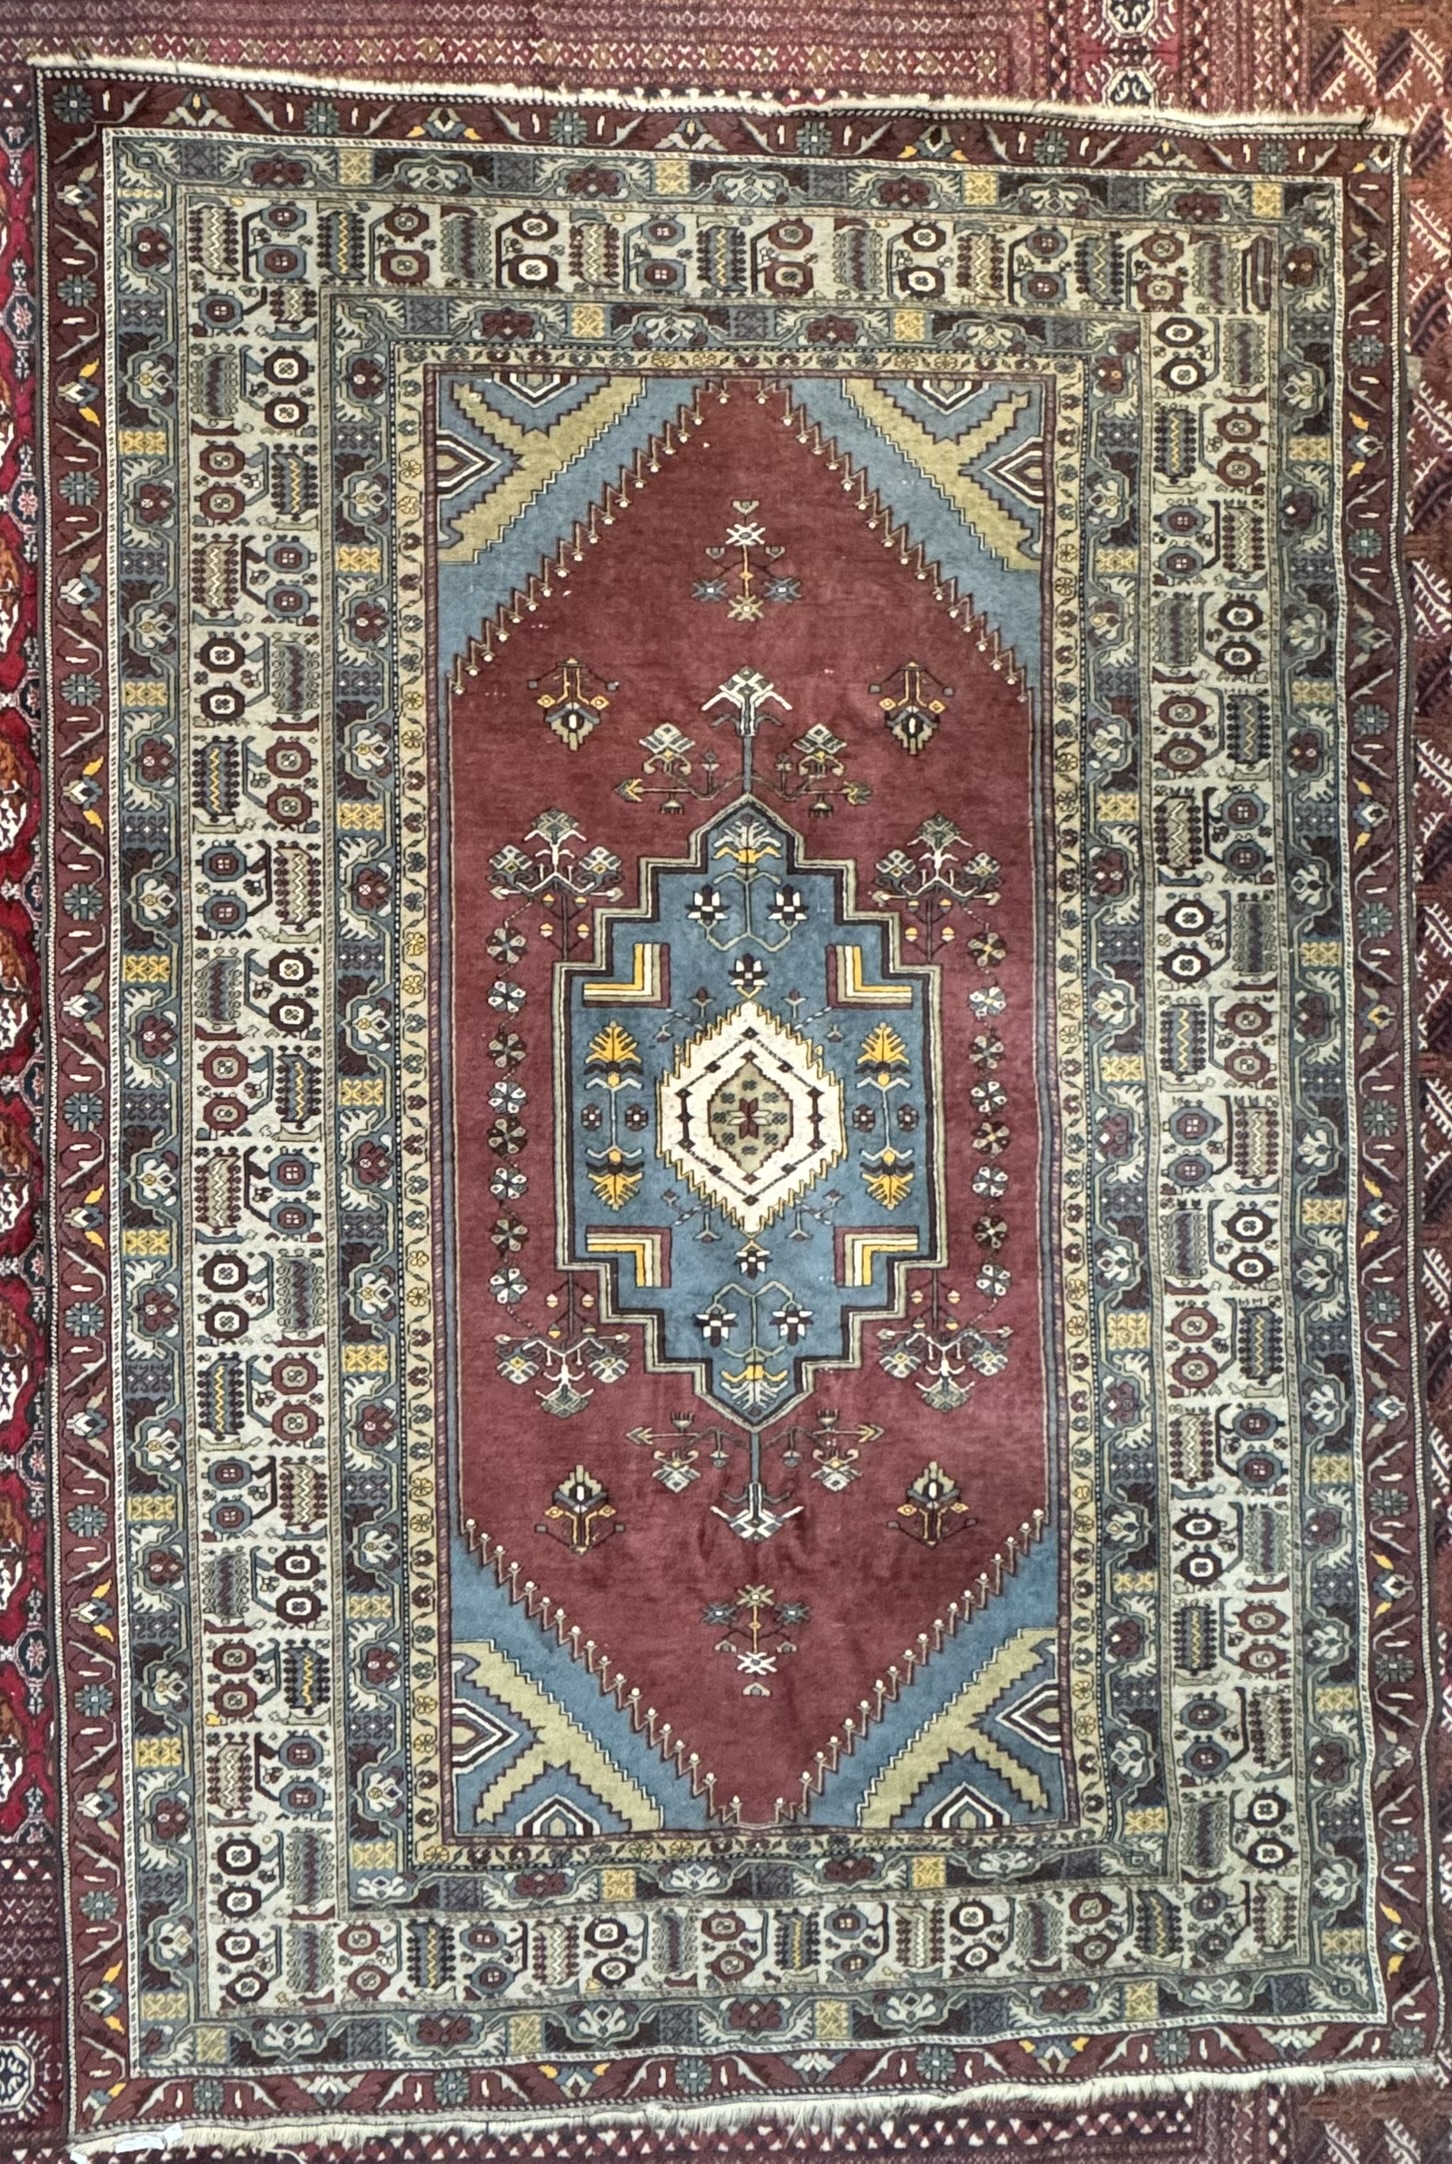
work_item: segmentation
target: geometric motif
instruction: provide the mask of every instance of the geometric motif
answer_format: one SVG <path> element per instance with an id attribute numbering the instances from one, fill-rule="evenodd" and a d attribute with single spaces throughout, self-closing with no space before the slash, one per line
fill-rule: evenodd
<path id="1" fill-rule="evenodd" d="M 382 2114 L 530 2129 L 587 2110 L 758 2113 L 779 2096 L 832 2112 L 1085 2083 L 1384 2075 L 1433 2063 L 1442 2007 L 1429 1930 L 1424 1518 L 1407 1281 L 1402 599 L 1394 554 L 1398 153 L 1377 131 L 935 111 L 670 110 L 657 100 L 297 97 L 68 70 L 48 75 L 50 405 L 57 978 L 53 1149 L 91 1167 L 85 1202 L 58 1186 L 55 1437 L 62 1447 L 65 1694 L 79 2123 Z"/>
<path id="2" fill-rule="evenodd" d="M 852 1316 L 899 1312 L 896 1273 L 903 1262 L 938 1260 L 942 1203 L 937 1134 L 936 973 L 900 962 L 890 943 L 895 917 L 862 922 L 852 904 L 852 869 L 819 868 L 800 837 L 754 796 L 741 795 L 697 834 L 685 867 L 645 865 L 646 895 L 641 912 L 603 917 L 604 970 L 620 980 L 645 934 L 658 939 L 678 984 L 693 983 L 686 1034 L 642 1029 L 633 1009 L 611 1010 L 590 965 L 565 964 L 561 987 L 562 1142 L 571 1166 L 562 1260 L 597 1252 L 605 1213 L 616 1230 L 675 1218 L 669 1266 L 643 1287 L 622 1252 L 609 1271 L 609 1317 L 656 1316 L 656 1358 L 698 1370 L 698 1390 L 717 1412 L 754 1430 L 768 1425 L 804 1395 L 818 1361 L 849 1358 Z M 873 1261 L 864 1273 L 849 1269 L 843 1220 Z M 681 1209 L 681 1182 L 703 1207 L 692 1239 Z M 855 990 L 840 994 L 843 955 L 858 957 Z"/>
<path id="3" fill-rule="evenodd" d="M 1013 1704 L 1002 1703 L 1015 1686 L 1040 1666 L 1040 1657 L 1052 1634 L 1022 1634 L 1008 1641 L 983 1671 L 956 1696 L 942 1717 L 915 1738 L 913 1745 L 885 1768 L 871 1787 L 863 1823 L 903 1823 L 905 1803 L 917 1807 L 913 1822 L 937 1830 L 1007 1824 L 1010 1812 L 993 1798 L 992 1776 L 997 1776 L 1025 1806 L 1045 1809 L 1050 1798 L 1034 1769 L 1007 1747 L 1003 1731 L 1017 1726 L 1024 1741 L 1029 1731 L 1013 1720 Z M 1049 1703 L 1057 1705 L 1057 1696 L 1050 1690 Z M 1035 1698 L 1020 1700 L 1034 1706 Z"/>
<path id="4" fill-rule="evenodd" d="M 922 1521 L 888 1569 L 925 1629 L 1042 1503 L 1032 1396 L 1040 1371 L 1024 1171 L 1043 1088 L 1003 1018 L 1028 1011 L 1034 944 L 998 928 L 1027 891 L 1033 836 L 1031 727 L 1017 689 L 969 648 L 939 593 L 908 587 L 894 636 L 910 637 L 922 682 L 992 683 L 1016 747 L 999 793 L 998 833 L 1024 837 L 1012 867 L 970 840 L 974 793 L 902 832 L 907 847 L 884 849 L 877 817 L 905 755 L 942 774 L 951 737 L 887 716 L 870 691 L 881 650 L 868 613 L 882 544 L 802 441 L 791 439 L 792 494 L 781 489 L 775 415 L 721 385 L 651 483 L 653 517 L 616 522 L 519 632 L 449 695 L 447 768 L 456 802 L 479 802 L 477 845 L 452 821 L 454 911 L 484 934 L 455 949 L 453 1042 L 463 1071 L 481 994 L 500 1079 L 458 1121 L 453 1207 L 461 1224 L 482 1187 L 502 1206 L 459 1251 L 459 1313 L 503 1308 L 493 1374 L 462 1350 L 456 1428 L 462 1508 L 512 1560 L 543 1531 L 599 1561 L 567 1594 L 576 1624 L 618 1660 L 745 1818 L 802 1812 L 804 1771 L 899 1652 L 899 1622 L 849 1623 L 847 1587 L 778 1582 L 802 1537 L 850 1542 L 856 1516 L 900 1532 L 911 1484 L 945 1452 L 960 1476 L 970 1433 L 937 1432 L 970 1404 L 1023 1423 L 1025 1480 L 991 1509 L 960 1504 L 950 1557 L 938 1521 Z M 684 1608 L 723 1660 L 687 1681 L 648 1619 L 617 1597 L 631 1558 L 694 1519 L 706 1521 Z M 495 812 L 511 729 L 540 677 L 534 653 L 572 650 L 610 690 L 602 721 L 536 742 L 530 794 Z M 670 580 L 691 612 L 689 657 L 626 612 L 642 577 Z M 516 1424 L 548 1477 L 549 1511 L 488 1449 L 498 1423 Z M 1040 396 L 997 386 L 973 407 L 988 452 Z M 538 1155 L 538 1007 L 549 1011 L 554 1163 Z M 543 483 L 529 506 L 536 530 L 575 509 Z M 862 596 L 859 660 L 835 626 L 849 593 Z M 721 1533 L 785 1561 L 746 1575 Z M 950 1236 L 949 1172 L 972 1203 Z M 668 532 L 678 568 L 640 564 Z M 612 429 L 607 378 L 587 405 Z M 854 1642 L 824 1666 L 819 1649 L 846 1629 Z M 752 1701 L 751 1748 L 743 1762 L 740 1696 Z M 904 1403 L 880 1402 L 882 1377 L 900 1386 Z M 539 1276 L 552 1244 L 564 1280 Z M 937 521 L 940 495 L 907 499 Z"/>

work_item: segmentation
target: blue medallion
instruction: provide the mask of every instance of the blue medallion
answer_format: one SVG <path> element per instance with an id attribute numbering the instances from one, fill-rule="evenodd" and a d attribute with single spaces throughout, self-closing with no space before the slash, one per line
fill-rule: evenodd
<path id="1" fill-rule="evenodd" d="M 595 961 L 558 968 L 561 1262 L 603 1270 L 609 1319 L 650 1320 L 652 1365 L 692 1370 L 700 1396 L 734 1423 L 758 1432 L 809 1394 L 816 1366 L 855 1362 L 854 1324 L 901 1313 L 901 1266 L 943 1261 L 937 967 L 900 961 L 895 918 L 856 909 L 851 866 L 809 859 L 800 835 L 749 792 L 696 832 L 688 860 L 644 863 L 641 907 L 597 912 Z"/>

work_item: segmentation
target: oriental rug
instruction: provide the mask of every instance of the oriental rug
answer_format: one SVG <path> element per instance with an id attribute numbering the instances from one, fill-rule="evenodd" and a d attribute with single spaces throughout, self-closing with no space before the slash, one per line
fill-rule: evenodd
<path id="1" fill-rule="evenodd" d="M 1429 1517 L 1412 1305 L 1407 602 L 1402 588 L 1401 137 L 1323 119 L 1206 125 L 1126 113 L 397 90 L 195 78 L 138 67 L 43 70 L 50 939 L 33 976 L 19 886 L 5 986 L 17 1048 L 40 988 L 52 1027 L 45 1127 L 13 1115 L 16 1254 L 36 1141 L 52 1166 L 53 1390 L 71 2009 L 10 2046 L 18 2118 L 64 2083 L 71 2130 L 105 2144 L 148 2124 L 255 2146 L 410 2129 L 499 2133 L 1012 2108 L 1042 2123 L 1110 2097 L 1119 2138 L 1171 2155 L 1236 2084 L 1411 2080 L 1434 2071 L 1444 2016 L 1431 1913 Z M 17 750 L 11 847 L 33 817 Z M 11 1306 L 17 1410 L 31 1343 Z"/>

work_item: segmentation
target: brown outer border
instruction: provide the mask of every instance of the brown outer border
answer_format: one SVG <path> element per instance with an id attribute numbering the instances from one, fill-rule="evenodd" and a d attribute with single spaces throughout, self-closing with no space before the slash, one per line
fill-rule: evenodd
<path id="1" fill-rule="evenodd" d="M 1388 365 L 1400 337 L 1400 277 L 1386 264 L 1398 230 L 1396 176 L 1366 168 L 1358 135 L 1306 120 L 1290 131 L 1290 142 L 1315 141 L 1325 153 L 1319 172 L 1346 182 L 1346 318 L 1381 339 L 1386 358 L 1344 387 L 1353 408 L 1380 398 L 1385 422 L 1368 444 L 1342 444 L 1345 519 L 1394 533 L 1403 417 Z M 51 94 L 86 69 L 43 73 L 44 242 L 55 345 L 44 371 L 47 442 L 55 459 L 72 449 L 102 487 L 85 535 L 68 531 L 69 508 L 52 496 L 51 573 L 104 531 L 103 328 L 96 308 L 70 309 L 56 292 L 65 248 L 94 253 L 95 211 L 63 201 L 61 190 L 90 164 L 101 128 L 56 118 Z M 1423 1600 L 1425 1506 L 1415 1425 L 1405 1413 L 1375 1436 L 1374 1471 L 1413 1478 L 1424 1515 L 1414 1545 L 1397 1519 L 1368 1521 L 1370 1544 L 1399 1543 L 1405 1576 L 1372 1628 L 1378 1653 L 1419 1655 L 1410 1689 L 1388 1677 L 1376 1692 L 1379 1817 L 1432 1833 L 1424 1768 L 1430 1681 Z M 90 2126 L 190 2116 L 190 2082 L 128 2077 L 108 2003 L 125 1985 L 120 1927 L 73 1917 L 74 2079 L 85 2093 L 109 2092 L 85 2114 Z M 1381 875 L 1405 906 L 1409 856 L 1403 832 L 1408 782 L 1405 623 L 1394 550 L 1384 548 L 1378 569 L 1351 573 L 1351 606 L 1400 653 L 1397 729 L 1353 752 L 1353 809 L 1380 806 L 1356 883 Z M 929 115 L 971 162 L 1033 166 L 1044 139 L 1072 135 L 1107 170 L 1131 166 L 1135 137 L 1167 134 L 1166 115 L 1124 119 L 1040 112 Z M 1433 2044 L 1440 2019 L 1438 1965 L 1429 1937 L 1425 1843 L 1417 1867 L 1384 1867 L 1378 1905 L 1403 1923 L 1411 1906 L 1423 1923 L 1407 1948 L 1385 1945 L 1389 1994 Z M 55 836 L 107 853 L 67 793 L 106 736 L 103 708 L 67 709 L 52 690 Z M 93 70 L 106 125 L 156 126 L 196 95 L 197 85 L 109 68 Z M 1405 1248 L 1383 1272 L 1378 1251 L 1362 1260 L 1363 1277 L 1401 1293 L 1401 1318 L 1368 1334 L 1367 1351 L 1403 1387 L 1417 1374 Z M 1369 966 L 1397 1002 L 1377 1050 L 1358 1042 L 1359 1069 L 1408 1076 L 1409 934 L 1404 920 L 1399 948 Z M 67 1808 L 72 1888 L 120 1886 L 120 1794 L 117 1809 L 92 1819 Z M 1152 2033 L 1093 2039 L 1075 2061 L 1076 2076 L 1174 2087 L 1176 2070 L 1156 2067 Z M 223 2079 L 224 2113 L 234 2118 L 322 2117 L 304 2086 L 282 2075 Z M 438 2107 L 430 2075 L 364 2074 L 329 2119 L 394 2110 L 417 2119 Z M 1217 2063 L 1278 2074 L 1254 2022 L 1184 2031 L 1195 2075 Z M 1267 127 L 1229 123 L 1178 138 L 1195 171 L 1252 170 Z M 211 99 L 253 132 L 269 97 L 277 136 L 306 135 L 300 101 L 266 85 L 243 91 L 214 85 Z M 558 2094 L 534 2066 L 506 2069 L 510 2093 L 477 2073 L 477 2105 L 497 2114 L 559 2109 Z M 58 1473 L 57 1505 L 101 1499 L 109 1486 L 110 1462 L 89 1440 L 68 1438 Z M 82 1616 L 64 1647 L 66 1701 L 81 1682 L 104 1674 L 125 1699 L 111 1641 Z M 95 626 L 56 593 L 48 617 L 54 673 L 94 664 Z M 736 2055 L 733 2094 L 806 2102 L 787 2065 L 768 2054 Z M 111 1582 L 114 1567 L 107 1543 L 60 1531 L 59 1584 Z M 95 1388 L 99 1366 L 92 1351 L 56 1330 L 57 1400 L 73 1408 Z M 1377 1143 L 1361 1137 L 1363 1156 L 1407 1212 L 1412 1187 L 1406 1130 Z M 405 94 L 386 102 L 349 94 L 347 119 L 361 133 L 371 120 L 401 134 L 435 102 Z M 964 2051 L 965 2076 L 1021 2083 L 1026 2099 L 1046 2079 L 1030 2053 L 1005 2045 L 990 2075 L 977 2048 Z M 77 958 L 57 963 L 57 990 L 105 981 L 110 927 L 102 924 Z M 744 156 L 770 155 L 769 120 L 753 114 L 753 127 L 718 109 L 710 124 L 722 146 Z M 911 153 L 923 116 L 879 109 L 884 128 L 867 155 L 881 163 Z M 1344 2023 L 1328 2027 L 1303 2064 L 1331 2066 L 1385 2032 Z M 833 2089 L 850 2113 L 885 2055 L 875 2048 L 848 2053 Z M 510 141 L 503 102 L 469 109 L 481 143 Z M 620 2061 L 596 2094 L 628 2116 L 631 2061 Z M 651 149 L 680 117 L 653 107 L 635 131 L 632 148 Z M 95 1270 L 73 1233 L 55 1225 L 57 1267 Z M 85 1781 L 120 1772 L 115 1743 L 86 1748 Z M 1379 664 L 1348 662 L 1347 703 L 1379 677 Z M 87 1049 L 55 1002 L 56 1042 L 79 1055 Z M 527 128 L 538 105 L 522 98 L 508 115 Z M 835 134 L 845 116 L 828 108 L 816 116 Z M 1363 1218 L 1374 1251 L 1382 1228 Z M 905 2090 L 883 2087 L 884 2108 Z"/>

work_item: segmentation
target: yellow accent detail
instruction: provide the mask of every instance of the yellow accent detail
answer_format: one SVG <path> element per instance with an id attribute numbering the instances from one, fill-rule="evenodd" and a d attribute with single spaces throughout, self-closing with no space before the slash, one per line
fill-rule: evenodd
<path id="1" fill-rule="evenodd" d="M 875 1202 L 887 1211 L 895 1210 L 911 1191 L 914 1175 L 911 1171 L 903 1173 L 888 1171 L 863 1171 L 863 1183 Z"/>
<path id="2" fill-rule="evenodd" d="M 346 1597 L 346 1614 L 350 1621 L 373 1621 L 390 1619 L 393 1613 L 392 1598 L 386 1594 L 357 1594 Z"/>
<path id="3" fill-rule="evenodd" d="M 388 1349 L 384 1346 L 369 1344 L 349 1344 L 344 1347 L 342 1365 L 344 1373 L 360 1374 L 387 1373 L 389 1365 Z"/>
<path id="4" fill-rule="evenodd" d="M 537 1739 L 480 1797 L 475 1817 L 479 1825 L 495 1818 L 540 1775 L 555 1766 L 572 1772 L 634 1832 L 656 1830 L 663 1824 L 660 1809 L 640 1787 L 628 1778 L 556 1701 L 541 1690 L 498 1648 L 481 1642 L 455 1645 L 455 1653 L 469 1657 L 478 1683 L 527 1723 Z"/>
<path id="5" fill-rule="evenodd" d="M 848 1005 L 911 1007 L 913 996 L 912 985 L 873 982 L 865 977 L 863 950 L 855 944 L 834 947 L 836 997 L 839 1004 Z"/>
<path id="6" fill-rule="evenodd" d="M 138 1737 L 134 1743 L 135 1763 L 140 1769 L 156 1769 L 180 1766 L 184 1763 L 181 1737 L 176 1735 Z"/>
<path id="7" fill-rule="evenodd" d="M 123 1253 L 128 1256 L 164 1256 L 169 1252 L 170 1236 L 166 1228 L 130 1228 L 123 1233 Z"/>
<path id="8" fill-rule="evenodd" d="M 914 1855 L 910 1862 L 910 1885 L 915 1890 L 942 1888 L 947 1885 L 946 1860 L 942 1855 Z"/>
<path id="9" fill-rule="evenodd" d="M 117 446 L 120 456 L 164 456 L 168 448 L 167 431 L 157 428 L 135 428 L 118 430 Z"/>
<path id="10" fill-rule="evenodd" d="M 1151 1342 L 1150 1329 L 1150 1317 L 1148 1311 L 1120 1311 L 1109 1314 L 1107 1325 L 1107 1342 L 1110 1350 L 1146 1349 Z"/>
<path id="11" fill-rule="evenodd" d="M 1351 1684 L 1321 1686 L 1314 1692 L 1314 1705 L 1316 1713 L 1353 1712 L 1357 1710 L 1358 1700 L 1356 1685 Z"/>
<path id="12" fill-rule="evenodd" d="M 617 1022 L 612 1020 L 592 1039 L 587 1049 L 587 1060 L 609 1065 L 641 1065 L 636 1040 Z"/>
<path id="13" fill-rule="evenodd" d="M 1341 1957 L 1362 1955 L 1365 1950 L 1365 1933 L 1359 1928 L 1349 1927 L 1325 1931 L 1321 1937 L 1322 1949 L 1326 1954 Z"/>
<path id="14" fill-rule="evenodd" d="M 516 468 L 479 502 L 455 520 L 460 539 L 439 553 L 441 562 L 472 562 L 494 545 L 521 514 L 569 466 L 644 395 L 640 379 L 609 378 L 596 395 L 548 429 L 526 429 L 498 413 L 464 383 L 457 386 L 453 395 L 465 416 L 517 458 Z"/>
<path id="15" fill-rule="evenodd" d="M 1140 815 L 1139 799 L 1135 792 L 1126 790 L 1111 791 L 1101 789 L 1098 794 L 1098 808 L 1100 819 L 1106 823 L 1123 824 L 1138 824 Z"/>
<path id="16" fill-rule="evenodd" d="M 336 551 L 335 562 L 337 571 L 347 573 L 380 574 L 382 566 L 381 550 L 377 546 L 358 544 L 340 546 Z"/>
<path id="17" fill-rule="evenodd" d="M 1114 1573 L 1112 1583 L 1115 1594 L 1125 1596 L 1140 1593 L 1154 1593 L 1160 1584 L 1156 1573 L 1148 1571 L 1122 1570 Z"/>
<path id="18" fill-rule="evenodd" d="M 1159 2012 L 1158 1989 L 1157 1983 L 1152 1980 L 1126 1985 L 1124 1996 L 1124 2006 L 1126 2021 L 1136 2026 L 1148 2025 L 1157 2021 Z"/>
<path id="19" fill-rule="evenodd" d="M 1132 1082 L 1144 1080 L 1144 1062 L 1141 1054 L 1114 1054 L 1105 1056 L 1101 1064 L 1101 1079 L 1106 1082 Z"/>
<path id="20" fill-rule="evenodd" d="M 133 680 L 122 684 L 122 707 L 128 710 L 153 710 L 164 709 L 169 703 L 168 686 L 163 682 L 148 680 Z"/>
<path id="21" fill-rule="evenodd" d="M 508 2025 L 509 2052 L 511 2056 L 523 2060 L 537 2059 L 541 2056 L 544 2046 L 543 2016 L 536 2014 L 521 2014 L 510 2017 Z"/>
<path id="22" fill-rule="evenodd" d="M 337 821 L 340 831 L 380 831 L 384 825 L 384 807 L 379 803 L 369 800 L 345 800 L 337 807 Z"/>
<path id="23" fill-rule="evenodd" d="M 1298 707 L 1335 707 L 1338 695 L 1336 682 L 1329 680 L 1297 680 L 1292 683 L 1291 694 L 1293 704 Z"/>
<path id="24" fill-rule="evenodd" d="M 170 1524 L 175 1518 L 175 1497 L 169 1493 L 131 1496 L 127 1503 L 127 1517 L 129 1522 L 135 1524 Z"/>
<path id="25" fill-rule="evenodd" d="M 869 1829 L 887 1829 L 925 1784 L 955 1755 L 972 1755 L 997 1773 L 1030 1808 L 1047 1809 L 1050 1798 L 1037 1776 L 975 1724 L 1011 1686 L 1032 1669 L 1053 1637 L 1052 1631 L 1027 1628 L 1008 1640 L 943 1710 L 933 1717 L 870 1785 L 859 1809 L 859 1825 Z"/>
<path id="26" fill-rule="evenodd" d="M 1137 549 L 1101 546 L 1096 549 L 1095 560 L 1096 570 L 1102 575 L 1135 574 L 1139 567 L 1139 554 Z"/>
<path id="27" fill-rule="evenodd" d="M 848 2003 L 841 2000 L 817 2000 L 814 2007 L 814 2033 L 816 2041 L 828 2043 L 847 2043 L 850 2039 L 849 2010 Z"/>
<path id="28" fill-rule="evenodd" d="M 1320 1484 L 1340 1484 L 1349 1485 L 1352 1479 L 1352 1459 L 1349 1453 L 1316 1453 L 1312 1461 L 1312 1477 Z"/>
<path id="29" fill-rule="evenodd" d="M 1143 1834 L 1168 1831 L 1168 1810 L 1163 1805 L 1128 1811 L 1125 1816 L 1125 1831 L 1131 1834 Z"/>
<path id="30" fill-rule="evenodd" d="M 938 441 L 873 384 L 862 379 L 844 382 L 840 388 L 862 412 L 869 423 L 923 473 L 980 541 L 1009 568 L 1039 574 L 1039 562 L 1024 551 L 1032 529 L 1002 507 L 982 484 L 962 469 L 1010 432 L 1028 405 L 1028 395 L 1015 393 L 1001 400 L 977 427 L 955 441 Z M 924 337 L 924 329 L 908 332 L 901 328 L 905 316 L 913 313 L 922 324 L 919 311 L 899 311 L 897 336 L 910 340 Z"/>
<path id="31" fill-rule="evenodd" d="M 339 186 L 344 189 L 352 189 L 368 185 L 373 179 L 373 153 L 370 146 L 355 143 L 339 145 L 337 152 Z"/>
<path id="32" fill-rule="evenodd" d="M 614 1232 L 600 1228 L 587 1228 L 585 1241 L 586 1251 L 591 1256 L 625 1256 L 633 1261 L 636 1286 L 658 1288 L 666 1283 L 663 1266 L 663 1243 L 657 1233 Z"/>
<path id="33" fill-rule="evenodd" d="M 158 984 L 167 982 L 170 974 L 169 958 L 165 955 L 139 954 L 128 954 L 123 958 L 122 981 L 135 984 Z"/>
<path id="34" fill-rule="evenodd" d="M 655 160 L 654 177 L 656 192 L 662 194 L 676 194 L 688 192 L 690 183 L 690 171 L 688 159 L 679 153 L 658 155 Z"/>
<path id="35" fill-rule="evenodd" d="M 1329 435 L 1316 437 L 1298 436 L 1291 438 L 1287 448 L 1287 457 L 1290 463 L 1305 464 L 1327 464 L 1332 461 L 1334 449 L 1333 438 Z"/>
<path id="36" fill-rule="evenodd" d="M 184 1991 L 151 1991 L 140 1993 L 140 2018 L 144 2024 L 173 2020 L 184 2021 L 190 2009 L 189 1995 Z"/>
<path id="37" fill-rule="evenodd" d="M 1341 941 L 1334 939 L 1304 940 L 1301 945 L 1302 964 L 1307 967 L 1336 967 L 1340 964 L 1342 952 Z"/>
<path id="38" fill-rule="evenodd" d="M 376 1868 L 392 1864 L 396 1858 L 395 1844 L 388 1839 L 352 1843 L 350 1852 L 351 1862 L 355 1868 Z"/>
<path id="39" fill-rule="evenodd" d="M 865 1287 L 871 1284 L 876 1260 L 879 1255 L 917 1254 L 918 1238 L 915 1232 L 883 1230 L 870 1233 L 848 1232 L 845 1237 L 846 1284 L 851 1287 Z"/>
<path id="40" fill-rule="evenodd" d="M 992 205 L 998 201 L 998 180 L 996 172 L 989 168 L 981 167 L 964 168 L 959 176 L 963 203 L 971 205 Z"/>
<path id="41" fill-rule="evenodd" d="M 339 1102 L 346 1107 L 364 1107 L 381 1106 L 386 1103 L 386 1083 L 383 1077 L 343 1077 L 339 1085 Z"/>
<path id="42" fill-rule="evenodd" d="M 604 1170 L 590 1170 L 587 1174 L 590 1185 L 599 1199 L 609 1208 L 620 1209 L 633 1198 L 643 1181 L 643 1172 L 629 1169 L 622 1162 L 606 1165 Z M 613 1149 L 606 1155 L 619 1159 L 619 1152 Z"/>
<path id="43" fill-rule="evenodd" d="M 599 338 L 605 335 L 607 327 L 606 313 L 603 307 L 595 303 L 576 303 L 571 307 L 569 321 L 571 335 L 583 338 Z"/>
<path id="44" fill-rule="evenodd" d="M 650 1005 L 661 1004 L 663 957 L 668 950 L 662 943 L 638 942 L 633 945 L 632 976 L 627 980 L 607 982 L 587 979 L 582 986 L 582 1003 L 588 1005 L 615 1004 L 625 1002 Z"/>
<path id="45" fill-rule="evenodd" d="M 924 342 L 927 333 L 926 318 L 922 310 L 913 308 L 896 310 L 893 320 L 894 341 L 912 344 Z"/>
<path id="46" fill-rule="evenodd" d="M 1307 1196 L 1302 1199 L 1300 1215 L 1304 1226 L 1321 1225 L 1333 1226 L 1344 1223 L 1346 1214 L 1346 1197 L 1321 1197 Z"/>
<path id="47" fill-rule="evenodd" d="M 869 1033 L 858 1059 L 858 1066 L 880 1066 L 884 1068 L 909 1065 L 906 1049 L 902 1039 L 889 1025 L 879 1024 Z"/>
<path id="48" fill-rule="evenodd" d="M 602 1869 L 600 1883 L 601 1900 L 621 1902 L 634 1902 L 637 1894 L 637 1882 L 635 1869 L 626 1867 L 608 1868 Z"/>
<path id="49" fill-rule="evenodd" d="M 1251 190 L 1252 206 L 1252 215 L 1258 218 L 1277 220 L 1283 216 L 1284 210 L 1283 184 L 1277 180 L 1260 179 L 1253 181 Z"/>

